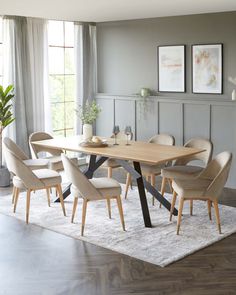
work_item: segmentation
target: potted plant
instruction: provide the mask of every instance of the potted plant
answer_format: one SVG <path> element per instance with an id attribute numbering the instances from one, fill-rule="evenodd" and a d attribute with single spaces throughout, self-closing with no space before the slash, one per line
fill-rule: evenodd
<path id="1" fill-rule="evenodd" d="M 3 166 L 2 159 L 2 134 L 4 129 L 16 119 L 13 117 L 11 100 L 12 100 L 14 96 L 13 91 L 13 85 L 9 85 L 5 90 L 0 84 L 0 186 L 2 187 L 11 185 L 10 184 L 10 174 L 7 168 Z"/>
<path id="2" fill-rule="evenodd" d="M 90 140 L 92 138 L 93 134 L 93 128 L 92 124 L 94 123 L 98 116 L 101 111 L 101 109 L 95 100 L 94 100 L 90 102 L 87 100 L 84 106 L 82 106 L 80 105 L 78 110 L 76 110 L 78 115 L 82 122 L 83 126 L 83 140 L 86 141 Z"/>

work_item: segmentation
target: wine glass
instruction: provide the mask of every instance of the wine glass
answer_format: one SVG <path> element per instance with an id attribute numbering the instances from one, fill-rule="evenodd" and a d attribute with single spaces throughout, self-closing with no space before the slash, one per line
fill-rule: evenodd
<path id="1" fill-rule="evenodd" d="M 130 138 L 132 133 L 131 126 L 126 126 L 125 131 L 125 133 L 127 137 L 127 141 L 126 145 L 130 145 L 129 142 L 129 136 Z"/>
<path id="2" fill-rule="evenodd" d="M 113 128 L 113 132 L 115 140 L 115 143 L 112 145 L 118 145 L 117 140 L 117 135 L 120 131 L 118 124 L 117 126 L 116 124 Z"/>

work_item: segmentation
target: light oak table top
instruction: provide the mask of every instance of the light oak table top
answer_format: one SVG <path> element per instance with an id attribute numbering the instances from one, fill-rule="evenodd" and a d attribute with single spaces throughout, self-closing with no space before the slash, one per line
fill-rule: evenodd
<path id="1" fill-rule="evenodd" d="M 138 141 L 130 141 L 131 145 L 126 145 L 126 141 L 118 141 L 119 145 L 113 145 L 115 139 L 107 139 L 108 145 L 107 147 L 82 147 L 79 145 L 82 141 L 82 136 L 73 136 L 75 137 L 60 138 L 56 138 L 47 140 L 37 141 L 33 142 L 33 144 L 53 148 L 61 149 L 69 151 L 80 152 L 87 154 L 99 155 L 110 158 L 115 158 L 123 160 L 128 160 L 154 165 L 177 159 L 188 156 L 194 155 L 204 151 L 204 149 L 188 148 L 181 146 L 170 146 L 144 142 Z"/>

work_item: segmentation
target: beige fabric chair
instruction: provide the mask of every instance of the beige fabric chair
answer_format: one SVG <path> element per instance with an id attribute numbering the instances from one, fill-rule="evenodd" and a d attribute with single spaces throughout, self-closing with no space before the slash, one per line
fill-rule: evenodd
<path id="1" fill-rule="evenodd" d="M 82 220 L 81 233 L 83 237 L 84 232 L 87 204 L 90 201 L 102 200 L 103 199 L 107 200 L 107 204 L 108 208 L 109 216 L 111 219 L 111 210 L 110 201 L 112 198 L 116 199 L 118 207 L 123 230 L 125 230 L 125 226 L 123 214 L 122 204 L 120 196 L 121 192 L 121 187 L 119 183 L 115 180 L 111 178 L 96 178 L 88 180 L 86 177 L 72 161 L 64 154 L 61 155 L 64 167 L 65 172 L 68 178 L 72 184 L 71 188 L 71 192 L 74 196 L 74 200 L 72 216 L 71 222 L 73 223 L 79 197 L 83 198 Z"/>
<path id="2" fill-rule="evenodd" d="M 195 155 L 176 160 L 173 166 L 163 168 L 161 172 L 162 180 L 161 190 L 161 194 L 164 195 L 165 191 L 165 186 L 168 179 L 170 183 L 174 179 L 191 179 L 197 177 L 203 170 L 210 161 L 212 157 L 213 147 L 212 143 L 209 140 L 201 138 L 192 138 L 183 146 L 192 148 L 205 149 L 205 151 Z M 198 160 L 202 162 L 204 167 L 197 166 L 193 165 L 187 165 L 194 160 Z M 193 203 L 191 200 L 190 205 L 190 213 L 192 216 L 193 207 Z"/>
<path id="3" fill-rule="evenodd" d="M 164 164 L 156 165 L 152 165 L 142 164 L 141 167 L 142 174 L 147 177 L 147 181 L 151 180 L 151 185 L 155 187 L 156 185 L 155 177 L 161 174 L 161 169 L 170 163 L 166 163 Z M 175 144 L 175 140 L 173 136 L 168 134 L 160 134 L 153 136 L 148 142 L 150 143 L 164 145 L 173 145 Z M 126 182 L 125 197 L 126 199 L 129 187 L 131 183 L 131 176 L 128 172 Z M 153 206 L 154 204 L 154 196 L 153 198 Z"/>
<path id="4" fill-rule="evenodd" d="M 106 160 L 102 165 L 102 167 L 107 168 L 108 172 L 108 174 L 107 174 L 109 178 L 112 177 L 112 173 L 113 169 L 121 167 L 115 160 L 116 159 L 109 158 L 111 159 Z M 117 134 L 117 140 L 120 141 L 120 140 L 125 141 L 127 140 L 127 136 L 124 131 L 122 131 Z M 128 139 L 131 140 L 132 140 L 133 136 L 133 134 L 131 134 Z M 112 135 L 111 138 L 114 138 L 114 135 Z"/>
<path id="5" fill-rule="evenodd" d="M 171 207 L 170 216 L 170 220 L 171 220 L 176 200 L 177 195 L 180 197 L 179 202 L 178 214 L 177 229 L 177 234 L 179 234 L 182 212 L 185 199 L 186 200 L 200 200 L 207 201 L 208 207 L 208 214 L 211 221 L 211 206 L 213 202 L 215 211 L 216 217 L 219 233 L 221 233 L 221 229 L 219 212 L 218 205 L 218 200 L 226 182 L 228 177 L 232 160 L 232 154 L 229 152 L 222 152 L 216 156 L 198 176 L 194 179 L 181 179 L 173 180 L 172 184 L 174 192 Z"/>
<path id="6" fill-rule="evenodd" d="M 26 210 L 26 222 L 28 225 L 29 219 L 30 200 L 31 192 L 34 191 L 44 189 L 46 189 L 48 200 L 48 204 L 50 207 L 50 188 L 55 187 L 59 195 L 60 201 L 64 215 L 66 215 L 61 187 L 61 177 L 56 171 L 48 169 L 32 170 L 11 150 L 8 146 L 9 141 L 5 138 L 3 141 L 4 154 L 6 159 L 7 166 L 10 172 L 14 175 L 13 180 L 14 204 L 14 213 L 15 213 L 17 205 L 20 190 L 22 189 L 27 191 Z"/>

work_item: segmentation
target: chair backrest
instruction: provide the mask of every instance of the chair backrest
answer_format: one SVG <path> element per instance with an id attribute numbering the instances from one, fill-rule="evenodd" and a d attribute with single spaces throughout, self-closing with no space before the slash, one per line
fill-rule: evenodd
<path id="1" fill-rule="evenodd" d="M 228 178 L 229 173 L 232 161 L 232 153 L 226 151 L 217 155 L 207 166 L 201 173 L 198 177 L 199 178 L 208 179 L 212 179 L 212 181 L 207 190 L 205 194 L 207 196 L 215 198 L 218 198 L 220 195 Z"/>
<path id="2" fill-rule="evenodd" d="M 62 153 L 61 156 L 65 172 L 69 181 L 78 189 L 82 197 L 86 199 L 88 198 L 94 200 L 100 199 L 103 197 L 100 193 L 80 170 L 78 166 L 73 163 L 66 155 Z"/>
<path id="3" fill-rule="evenodd" d="M 8 142 L 9 144 L 8 138 L 4 138 L 3 143 L 3 150 L 8 170 L 14 175 L 20 178 L 24 184 L 26 188 L 39 188 L 44 187 L 44 185 L 32 171 L 32 170 L 23 163 L 22 159 L 21 159 L 9 148 L 8 147 Z"/>
<path id="4" fill-rule="evenodd" d="M 22 160 L 26 160 L 29 159 L 27 155 L 24 152 L 14 141 L 7 137 L 5 137 L 4 140 L 4 142 L 8 149 L 10 149 L 16 156 Z"/>
<path id="5" fill-rule="evenodd" d="M 190 162 L 196 160 L 200 160 L 205 166 L 211 161 L 212 157 L 213 150 L 213 146 L 212 142 L 206 139 L 202 138 L 193 138 L 186 142 L 184 146 L 186 147 L 193 148 L 204 149 L 205 151 L 191 156 L 185 157 L 181 159 L 176 160 L 175 164 L 173 165 L 186 165 Z"/>
<path id="6" fill-rule="evenodd" d="M 31 152 L 33 157 L 38 158 L 39 156 L 37 155 L 41 152 L 46 152 L 52 155 L 53 156 L 59 156 L 62 152 L 63 154 L 63 150 L 50 148 L 45 147 L 33 144 L 34 141 L 38 141 L 52 139 L 53 137 L 49 134 L 45 132 L 34 132 L 36 133 L 32 133 L 29 137 L 29 143 Z"/>
<path id="7" fill-rule="evenodd" d="M 162 133 L 164 134 L 158 134 L 150 138 L 148 142 L 151 143 L 159 144 L 164 145 L 174 145 L 175 143 L 175 139 L 172 135 L 166 134 Z"/>

